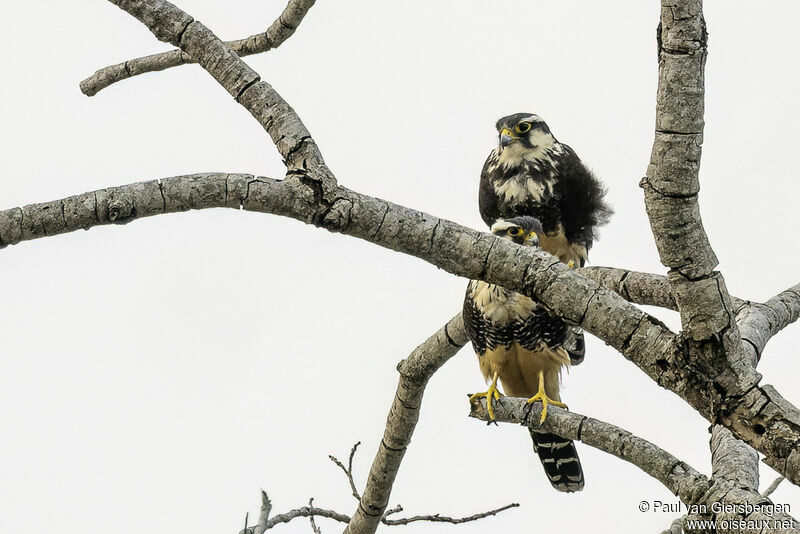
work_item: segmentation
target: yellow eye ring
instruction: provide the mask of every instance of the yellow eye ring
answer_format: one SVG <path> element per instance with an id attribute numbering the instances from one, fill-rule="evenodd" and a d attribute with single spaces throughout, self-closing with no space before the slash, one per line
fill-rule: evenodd
<path id="1" fill-rule="evenodd" d="M 519 236 L 522 232 L 523 231 L 519 228 L 517 227 L 513 227 L 508 229 L 508 234 L 512 236 Z"/>
<path id="2" fill-rule="evenodd" d="M 526 133 L 531 130 L 531 123 L 527 122 L 523 122 L 518 124 L 515 128 L 515 130 L 519 133 Z"/>

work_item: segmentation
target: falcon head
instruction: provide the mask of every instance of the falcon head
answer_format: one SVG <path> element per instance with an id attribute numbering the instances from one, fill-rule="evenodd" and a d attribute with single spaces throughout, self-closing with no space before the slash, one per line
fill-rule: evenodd
<path id="1" fill-rule="evenodd" d="M 513 218 L 497 220 L 491 227 L 491 233 L 505 239 L 521 245 L 538 247 L 539 243 L 539 236 L 543 231 L 541 223 L 538 219 L 528 216 L 521 216 Z"/>
<path id="2" fill-rule="evenodd" d="M 497 120 L 496 126 L 499 136 L 499 145 L 498 152 L 502 155 L 506 152 L 511 152 L 516 156 L 523 156 L 529 153 L 539 153 L 553 146 L 556 141 L 543 119 L 537 115 L 529 113 L 517 113 Z"/>

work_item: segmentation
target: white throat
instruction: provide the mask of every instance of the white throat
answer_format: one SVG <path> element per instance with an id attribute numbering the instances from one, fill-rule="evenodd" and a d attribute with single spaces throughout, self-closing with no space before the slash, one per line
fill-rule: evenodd
<path id="1" fill-rule="evenodd" d="M 501 165 L 508 166 L 516 166 L 525 161 L 529 161 L 533 162 L 541 160 L 546 160 L 551 161 L 550 157 L 550 153 L 557 149 L 558 146 L 552 134 L 537 130 L 529 135 L 529 140 L 533 146 L 530 148 L 524 146 L 518 142 L 513 142 L 498 153 L 498 161 Z"/>

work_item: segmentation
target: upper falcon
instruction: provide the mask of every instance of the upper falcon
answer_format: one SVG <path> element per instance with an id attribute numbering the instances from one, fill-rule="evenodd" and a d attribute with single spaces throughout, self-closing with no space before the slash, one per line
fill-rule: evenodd
<path id="1" fill-rule="evenodd" d="M 596 227 L 605 223 L 612 212 L 604 200 L 605 191 L 601 184 L 570 147 L 557 141 L 546 124 L 537 114 L 518 113 L 500 119 L 496 125 L 499 136 L 499 146 L 491 152 L 484 165 L 481 177 L 479 197 L 479 210 L 484 221 L 489 227 L 498 220 L 521 216 L 532 216 L 540 219 L 544 231 L 540 239 L 541 248 L 558 257 L 563 262 L 575 267 L 583 266 L 595 236 Z"/>

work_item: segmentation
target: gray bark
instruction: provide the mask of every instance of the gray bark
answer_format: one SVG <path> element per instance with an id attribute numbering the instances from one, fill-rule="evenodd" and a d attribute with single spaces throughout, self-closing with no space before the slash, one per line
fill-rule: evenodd
<path id="1" fill-rule="evenodd" d="M 731 380 L 719 380 L 726 389 L 747 390 L 758 381 L 753 362 L 742 348 L 733 313 L 733 306 L 721 273 L 713 271 L 718 263 L 703 226 L 699 211 L 698 195 L 700 188 L 698 175 L 700 162 L 704 121 L 704 69 L 707 53 L 707 32 L 702 10 L 702 0 L 662 0 L 661 17 L 658 36 L 659 48 L 659 79 L 656 112 L 655 138 L 647 176 L 641 183 L 645 193 L 645 205 L 662 263 L 670 269 L 668 279 L 680 312 L 684 336 L 692 352 L 701 353 L 715 352 L 715 359 L 725 358 Z"/>
<path id="2" fill-rule="evenodd" d="M 413 351 L 409 357 L 401 362 L 397 367 L 400 377 L 396 393 L 388 416 L 384 435 L 373 463 L 358 508 L 344 532 L 348 534 L 374 533 L 384 516 L 389 500 L 394 481 L 418 420 L 425 388 L 432 375 L 467 342 L 460 312 L 437 332 Z"/>
<path id="3" fill-rule="evenodd" d="M 415 256 L 461 277 L 485 280 L 535 297 L 568 321 L 581 326 L 620 351 L 658 383 L 680 395 L 710 421 L 719 420 L 767 457 L 767 462 L 792 481 L 799 480 L 798 454 L 793 446 L 800 435 L 800 420 L 796 409 L 769 386 L 754 387 L 738 398 L 715 386 L 720 374 L 706 361 L 688 362 L 688 351 L 679 338 L 656 319 L 639 310 L 617 294 L 570 269 L 545 252 L 521 247 L 433 216 L 335 186 L 328 201 L 318 188 L 293 176 L 282 181 L 235 174 L 212 173 L 170 178 L 107 189 L 56 201 L 0 211 L 0 240 L 4 245 L 101 224 L 124 223 L 144 216 L 213 207 L 229 207 L 288 216 Z"/>
<path id="4" fill-rule="evenodd" d="M 796 321 L 800 315 L 800 283 L 780 293 L 763 304 L 751 303 L 744 307 L 737 316 L 737 320 L 742 338 L 747 344 L 745 347 L 753 351 L 753 358 L 760 360 L 763 351 L 769 339 L 791 323 Z"/>
<path id="5" fill-rule="evenodd" d="M 729 296 L 699 215 L 699 170 L 703 123 L 703 75 L 707 39 L 700 0 L 663 0 L 659 33 L 659 80 L 655 140 L 646 178 L 642 180 L 647 211 L 662 263 L 670 270 L 667 277 L 603 268 L 572 270 L 545 252 L 518 246 L 436 217 L 340 187 L 309 133 L 292 108 L 229 47 L 198 21 L 165 0 L 110 0 L 145 24 L 156 37 L 181 49 L 122 66 L 126 75 L 188 61 L 196 61 L 254 116 L 271 137 L 287 166 L 287 178 L 281 181 L 238 174 L 208 173 L 134 184 L 0 212 L 0 246 L 104 224 L 120 224 L 151 215 L 214 207 L 227 207 L 283 215 L 417 257 L 461 277 L 484 280 L 532 296 L 568 322 L 584 328 L 618 350 L 661 386 L 675 392 L 713 424 L 714 470 L 710 479 L 656 446 L 607 423 L 554 408 L 542 429 L 584 442 L 633 463 L 664 484 L 687 504 L 720 502 L 762 503 L 764 498 L 757 493 L 758 475 L 752 450 L 734 438 L 740 438 L 765 455 L 765 461 L 797 485 L 800 481 L 800 412 L 769 385 L 762 386 L 754 365 L 770 337 L 800 316 L 800 291 L 796 285 L 762 305 L 742 302 Z M 466 341 L 457 317 L 400 365 L 401 379 L 384 438 L 349 532 L 373 532 L 385 511 L 391 485 L 414 428 L 424 387 L 433 372 Z M 657 320 L 626 301 L 679 310 L 683 332 L 678 336 Z M 524 402 L 505 398 L 498 406 L 498 420 L 520 422 L 524 416 Z M 102 87 L 122 76 L 119 65 L 98 72 L 90 87 Z M 288 16 L 298 23 L 314 1 L 291 1 Z M 237 51 L 259 51 L 266 41 L 254 38 Z M 472 413 L 485 418 L 483 404 Z M 281 33 L 285 40 L 297 24 Z"/>
<path id="6" fill-rule="evenodd" d="M 773 525 L 755 530 L 737 528 L 726 530 L 720 528 L 716 532 L 737 533 L 769 533 L 800 532 L 794 519 L 782 511 L 780 506 L 764 509 L 775 505 L 748 484 L 748 479 L 741 476 L 737 469 L 720 456 L 734 456 L 741 452 L 738 448 L 741 443 L 723 430 L 715 438 L 719 466 L 711 478 L 701 474 L 692 467 L 661 448 L 614 425 L 556 407 L 549 407 L 546 421 L 540 423 L 541 403 L 527 404 L 525 399 L 504 397 L 494 405 L 495 419 L 500 422 L 518 423 L 533 429 L 555 433 L 569 439 L 576 440 L 633 464 L 660 482 L 689 506 L 702 506 L 710 516 L 713 510 L 712 506 L 727 505 L 737 505 L 748 506 L 750 511 L 714 512 L 716 520 L 741 520 Z M 485 421 L 489 420 L 485 399 L 472 405 L 470 416 Z M 791 529 L 786 529 L 781 525 L 790 523 L 795 526 Z M 688 517 L 693 518 L 703 515 L 690 513 Z M 732 453 L 727 447 L 734 448 Z"/>
<path id="7" fill-rule="evenodd" d="M 186 64 L 195 62 L 187 53 L 179 49 L 134 59 L 100 69 L 80 83 L 80 89 L 86 96 L 93 96 L 114 83 L 142 74 L 159 71 Z M 231 50 L 241 57 L 265 52 L 276 48 L 293 35 L 305 16 L 316 0 L 290 0 L 280 16 L 269 26 L 265 32 L 253 35 L 246 38 L 225 43 Z"/>

